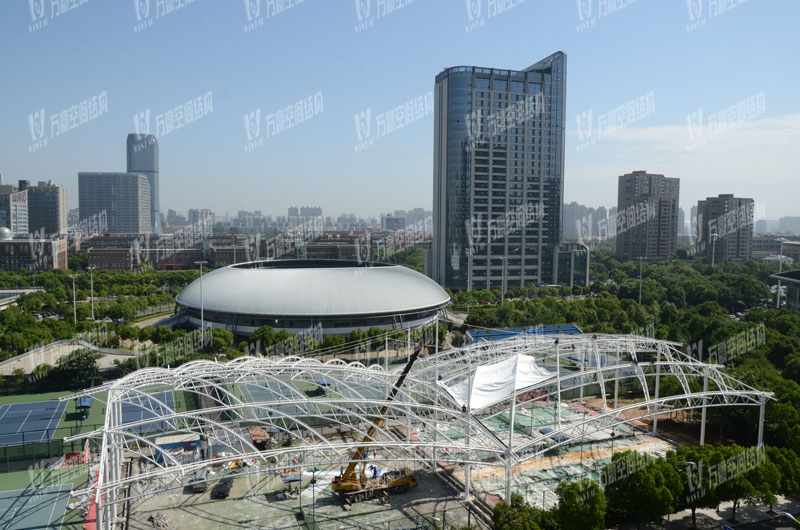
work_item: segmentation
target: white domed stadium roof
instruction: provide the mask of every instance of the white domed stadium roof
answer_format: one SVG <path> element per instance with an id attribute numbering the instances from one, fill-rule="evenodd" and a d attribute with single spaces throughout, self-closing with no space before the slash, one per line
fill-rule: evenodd
<path id="1" fill-rule="evenodd" d="M 290 316 L 310 316 L 363 315 L 405 313 L 442 307 L 449 303 L 450 297 L 436 282 L 417 272 L 399 265 L 331 260 L 274 260 L 238 264 L 221 268 L 203 276 L 203 307 L 205 311 L 251 315 Z M 175 299 L 179 305 L 195 309 L 200 309 L 201 287 L 199 278 L 185 288 Z"/>

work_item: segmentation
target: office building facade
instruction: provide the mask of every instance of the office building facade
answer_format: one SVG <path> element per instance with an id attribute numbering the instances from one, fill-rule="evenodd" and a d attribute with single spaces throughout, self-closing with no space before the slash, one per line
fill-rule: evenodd
<path id="1" fill-rule="evenodd" d="M 79 177 L 79 211 L 81 220 L 90 219 L 94 216 L 106 215 L 109 233 L 152 233 L 150 189 L 149 180 L 146 175 L 135 173 L 102 173 L 80 172 Z"/>
<path id="2" fill-rule="evenodd" d="M 60 234 L 66 234 L 68 230 L 67 215 L 67 192 L 66 187 L 54 185 L 51 181 L 41 181 L 35 186 L 27 187 L 28 197 L 28 222 L 30 232 L 39 236 L 50 236 Z"/>
<path id="3" fill-rule="evenodd" d="M 20 180 L 18 185 L 4 185 L 0 184 L 0 226 L 9 228 L 15 237 L 28 234 L 30 230 L 28 220 L 29 211 L 28 204 L 28 195 L 26 187 L 29 185 L 29 181 Z"/>
<path id="4" fill-rule="evenodd" d="M 618 202 L 616 232 L 616 257 L 621 260 L 642 258 L 648 262 L 655 262 L 674 258 L 677 249 L 679 214 L 679 191 L 680 179 L 657 174 L 650 174 L 645 171 L 636 171 L 618 177 Z"/>
<path id="5" fill-rule="evenodd" d="M 749 198 L 737 198 L 730 194 L 721 194 L 717 197 L 709 197 L 704 200 L 699 201 L 697 206 L 699 231 L 697 243 L 697 253 L 704 256 L 707 263 L 718 263 L 744 261 L 751 259 L 754 217 L 754 200 Z"/>
<path id="6" fill-rule="evenodd" d="M 436 77 L 434 100 L 434 186 L 433 240 L 429 266 L 430 276 L 442 286 L 454 289 L 510 288 L 530 284 L 558 283 L 557 262 L 562 233 L 566 80 L 566 53 L 558 52 L 521 71 L 463 66 L 447 68 Z"/>
<path id="7" fill-rule="evenodd" d="M 143 174 L 148 178 L 150 193 L 150 215 L 151 231 L 155 233 L 162 233 L 160 214 L 159 193 L 159 147 L 156 137 L 148 134 L 144 135 L 131 133 L 127 137 L 127 172 Z"/>

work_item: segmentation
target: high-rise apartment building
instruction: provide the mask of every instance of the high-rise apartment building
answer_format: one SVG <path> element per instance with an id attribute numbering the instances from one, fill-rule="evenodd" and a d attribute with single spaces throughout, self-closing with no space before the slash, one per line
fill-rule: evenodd
<path id="1" fill-rule="evenodd" d="M 0 226 L 8 227 L 11 231 L 13 236 L 19 236 L 28 234 L 29 230 L 28 218 L 29 214 L 27 185 L 28 187 L 30 181 L 20 180 L 18 185 L 4 185 L 0 184 Z"/>
<path id="2" fill-rule="evenodd" d="M 100 173 L 80 172 L 79 177 L 79 211 L 81 220 L 90 219 L 94 216 L 106 215 L 109 233 L 131 233 L 136 234 L 152 232 L 150 189 L 149 180 L 146 175 L 137 173 Z"/>
<path id="3" fill-rule="evenodd" d="M 428 270 L 429 275 L 442 286 L 457 289 L 476 289 L 557 283 L 562 276 L 558 274 L 559 253 L 575 251 L 561 248 L 567 60 L 565 52 L 558 52 L 521 71 L 465 66 L 447 68 L 436 76 L 434 99 L 434 186 L 433 241 Z M 583 253 L 581 259 L 588 259 L 588 253 Z"/>
<path id="4" fill-rule="evenodd" d="M 67 205 L 67 192 L 66 187 L 54 185 L 51 181 L 41 181 L 35 186 L 28 186 L 26 190 L 28 194 L 28 223 L 30 232 L 40 237 L 67 233 L 68 229 L 67 218 L 68 214 Z"/>
<path id="5" fill-rule="evenodd" d="M 29 233 L 29 213 L 28 190 L 9 194 L 8 219 L 9 223 L 8 226 L 11 230 L 14 236 L 24 235 Z"/>
<path id="6" fill-rule="evenodd" d="M 645 171 L 636 171 L 618 177 L 618 202 L 616 236 L 616 252 L 618 259 L 636 259 L 643 258 L 650 263 L 673 258 L 677 250 L 679 209 L 679 189 L 680 179 L 657 174 L 650 174 Z"/>
<path id="7" fill-rule="evenodd" d="M 153 233 L 161 233 L 162 229 L 160 216 L 159 193 L 159 149 L 156 137 L 148 134 L 143 135 L 132 133 L 127 136 L 127 172 L 143 174 L 148 178 L 150 193 L 150 221 Z"/>
<path id="8" fill-rule="evenodd" d="M 698 216 L 698 228 L 697 253 L 705 256 L 705 260 L 709 263 L 718 263 L 750 260 L 752 253 L 752 245 L 754 210 L 754 200 L 749 198 L 737 198 L 730 194 L 721 194 L 717 197 L 710 197 L 698 202 L 697 208 Z"/>
<path id="9" fill-rule="evenodd" d="M 196 232 L 209 234 L 213 232 L 214 214 L 210 209 L 188 209 L 188 221 L 192 231 Z"/>

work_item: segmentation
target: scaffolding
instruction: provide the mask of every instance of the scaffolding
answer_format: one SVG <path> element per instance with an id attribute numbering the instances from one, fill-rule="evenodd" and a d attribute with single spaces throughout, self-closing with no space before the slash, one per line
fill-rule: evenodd
<path id="1" fill-rule="evenodd" d="M 385 366 L 291 356 L 279 359 L 244 357 L 228 362 L 194 361 L 173 369 L 147 368 L 65 399 L 108 393 L 105 423 L 98 431 L 72 436 L 68 441 L 90 437 L 102 442 L 100 472 L 92 493 L 98 508 L 98 527 L 111 529 L 129 503 L 197 481 L 196 473 L 210 466 L 236 468 L 239 474 L 284 475 L 318 467 L 336 468 L 350 464 L 354 448 L 361 445 L 381 452 L 381 461 L 436 471 L 441 466 L 451 466 L 463 480 L 464 497 L 469 499 L 472 480 L 504 484 L 500 496 L 508 499 L 518 474 L 544 481 L 597 475 L 597 470 L 583 465 L 584 453 L 601 462 L 609 458 L 608 446 L 640 448 L 651 442 L 637 438 L 644 418 L 652 420 L 652 434 L 657 433 L 659 415 L 698 410 L 701 414 L 700 443 L 704 443 L 707 408 L 723 406 L 760 406 L 758 444 L 762 443 L 765 404 L 772 394 L 756 390 L 720 371 L 721 366 L 699 362 L 683 353 L 678 343 L 631 335 L 584 335 L 524 336 L 430 353 L 417 361 L 394 400 L 386 400 L 401 368 L 387 370 Z M 478 367 L 489 367 L 520 355 L 528 356 L 552 375 L 522 388 L 513 385 L 507 394 L 478 409 L 457 400 L 452 390 L 458 384 L 471 386 Z M 158 440 L 177 435 L 197 441 L 196 450 L 188 455 L 167 450 Z M 560 456 L 563 448 L 580 449 L 580 462 L 567 462 L 555 469 L 540 465 Z M 371 442 L 361 444 L 377 413 L 385 406 L 387 421 L 378 429 Z M 192 406 L 176 406 L 175 400 L 163 399 L 168 392 L 181 393 Z M 255 442 L 248 427 L 263 428 L 269 439 Z M 133 407 L 146 411 L 131 420 L 122 412 Z M 138 473 L 127 472 L 138 461 Z M 656 455 L 665 448 L 653 446 Z"/>

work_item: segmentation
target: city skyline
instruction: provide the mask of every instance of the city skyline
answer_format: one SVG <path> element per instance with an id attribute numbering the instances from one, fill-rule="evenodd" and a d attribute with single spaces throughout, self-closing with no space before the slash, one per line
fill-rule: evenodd
<path id="1" fill-rule="evenodd" d="M 718 14 L 704 1 L 704 24 L 696 27 L 685 5 L 634 3 L 606 14 L 595 1 L 593 15 L 585 20 L 572 2 L 537 7 L 527 1 L 499 14 L 483 5 L 483 22 L 472 19 L 463 2 L 411 2 L 391 13 L 378 15 L 378 4 L 371 2 L 374 27 L 359 25 L 359 15 L 349 3 L 345 9 L 307 0 L 250 28 L 244 6 L 194 2 L 172 13 L 152 17 L 152 27 L 139 26 L 135 7 L 88 2 L 60 15 L 47 12 L 48 25 L 36 27 L 26 1 L 6 5 L 0 41 L 9 50 L 19 37 L 27 45 L 1 59 L 5 68 L 19 73 L 3 85 L 4 100 L 15 104 L 0 107 L 2 171 L 9 180 L 51 180 L 76 191 L 79 171 L 113 171 L 121 169 L 120 139 L 141 126 L 156 130 L 171 110 L 192 107 L 193 121 L 161 134 L 161 210 L 209 207 L 218 212 L 243 209 L 279 212 L 294 202 L 319 204 L 326 211 L 359 211 L 370 217 L 408 203 L 430 208 L 433 120 L 425 105 L 435 74 L 448 66 L 464 64 L 513 68 L 561 48 L 569 54 L 571 69 L 566 116 L 565 202 L 576 201 L 596 207 L 614 205 L 617 175 L 641 168 L 682 178 L 681 206 L 687 211 L 697 200 L 724 192 L 766 203 L 766 217 L 774 219 L 795 214 L 788 197 L 767 195 L 757 176 L 766 171 L 775 185 L 790 185 L 799 164 L 789 154 L 800 130 L 800 108 L 792 92 L 798 73 L 778 65 L 791 63 L 790 50 L 778 41 L 800 8 L 792 3 L 744 3 Z M 52 116 L 80 106 L 88 100 L 88 121 L 52 137 Z M 290 106 L 303 108 L 304 121 L 264 139 L 271 126 L 267 117 Z M 610 133 L 609 114 L 644 98 L 646 110 Z M 387 133 L 378 120 L 411 101 L 414 119 Z M 619 51 L 611 41 L 620 32 L 653 44 L 641 52 Z M 59 90 L 53 91 L 24 66 L 32 64 L 60 76 Z M 742 32 L 757 33 L 770 55 L 725 36 Z M 733 107 L 735 127 L 711 130 L 710 115 L 724 115 Z M 249 189 L 247 194 L 215 194 L 215 183 L 223 174 L 229 186 Z M 197 25 L 210 29 L 209 44 L 181 37 Z M 292 37 L 302 31 L 313 31 L 329 44 L 324 48 Z M 56 44 L 75 34 L 86 34 L 69 54 Z M 282 43 L 291 43 L 282 55 L 280 71 L 267 52 Z M 745 63 L 754 74 L 732 84 L 732 71 Z M 311 70 L 298 67 L 319 54 L 328 64 Z M 249 133 L 265 141 L 246 152 Z M 37 148 L 35 137 L 43 129 L 49 142 Z M 69 74 L 80 67 L 94 73 L 78 78 Z M 77 206 L 77 192 L 68 194 L 70 208 Z M 406 32 L 411 23 L 417 28 L 417 39 Z M 115 53 L 91 53 L 100 45 Z M 156 84 L 143 83 L 150 75 L 162 81 Z M 260 118 L 249 130 L 250 116 Z M 344 52 L 350 61 L 335 59 Z M 313 145 L 315 157 L 305 156 Z M 283 194 L 268 193 L 279 186 Z M 481 47 L 488 40 L 498 46 Z"/>

